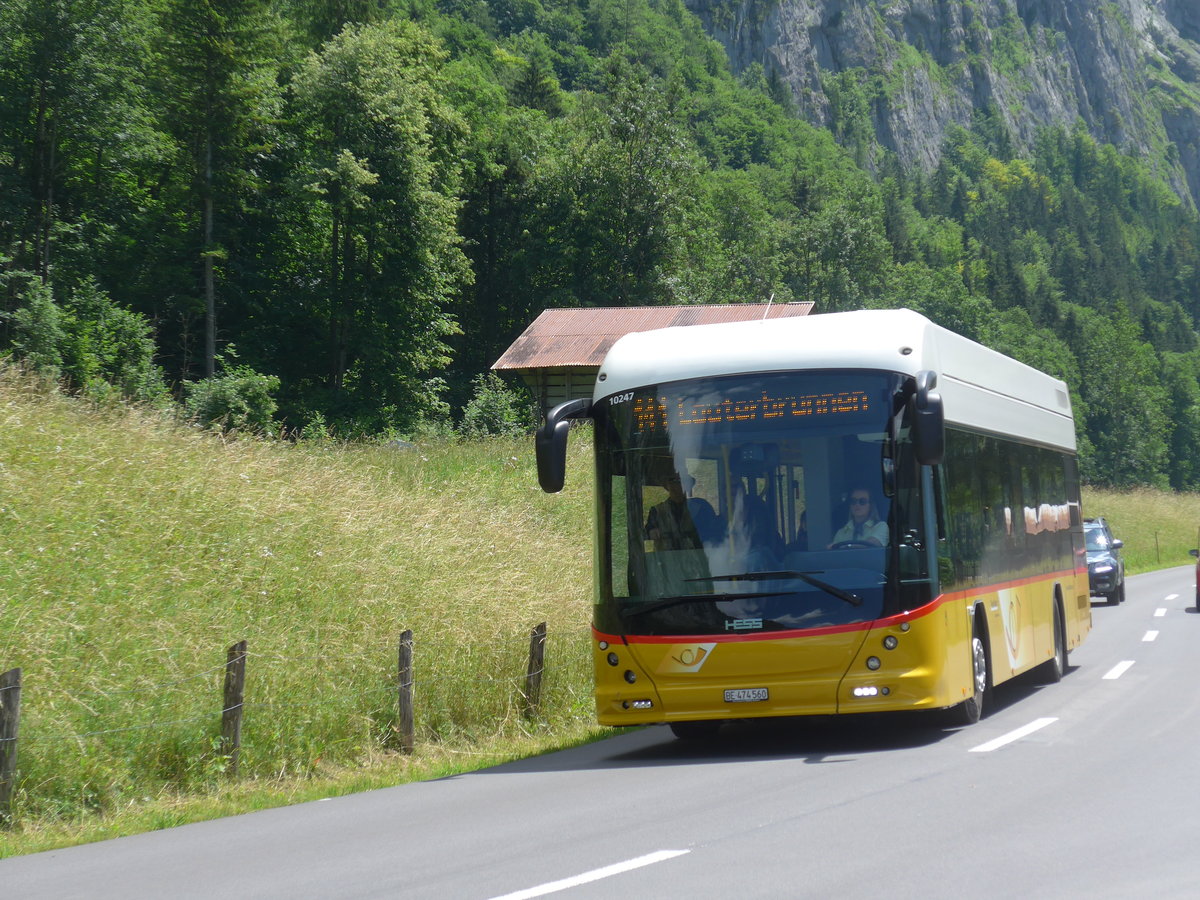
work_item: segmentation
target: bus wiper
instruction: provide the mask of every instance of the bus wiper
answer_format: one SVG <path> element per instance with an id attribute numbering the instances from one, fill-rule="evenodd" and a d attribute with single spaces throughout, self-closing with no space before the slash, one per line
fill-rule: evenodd
<path id="1" fill-rule="evenodd" d="M 734 575 L 716 576 L 709 576 L 698 578 L 688 579 L 688 581 L 745 581 L 775 580 L 791 578 L 799 579 L 853 606 L 861 606 L 863 601 L 859 596 L 813 576 L 825 570 L 817 572 L 783 571 L 767 572 L 751 572 Z"/>
<path id="2" fill-rule="evenodd" d="M 791 572 L 790 576 L 798 578 L 853 606 L 861 606 L 863 602 L 859 596 L 822 580 L 815 578 L 810 573 L 802 572 Z"/>
<path id="3" fill-rule="evenodd" d="M 691 602 L 714 603 L 788 595 L 793 592 L 745 592 L 737 593 L 699 594 L 668 596 L 641 608 L 621 612 L 622 618 L 629 618 L 642 615 Z"/>

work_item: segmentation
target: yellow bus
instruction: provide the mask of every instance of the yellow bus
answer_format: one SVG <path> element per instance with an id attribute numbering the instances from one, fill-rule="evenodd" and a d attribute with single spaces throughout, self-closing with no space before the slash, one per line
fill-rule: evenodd
<path id="1" fill-rule="evenodd" d="M 609 726 L 667 723 L 679 737 L 703 737 L 730 719 L 942 709 L 964 725 L 979 720 L 993 686 L 1031 670 L 1055 682 L 1092 625 L 1069 391 L 1061 381 L 955 334 L 906 309 L 661 329 L 624 336 L 607 353 L 591 398 L 569 401 L 551 410 L 535 438 L 542 489 L 562 490 L 570 420 L 589 417 L 593 423 L 596 482 L 593 642 L 597 720 Z"/>

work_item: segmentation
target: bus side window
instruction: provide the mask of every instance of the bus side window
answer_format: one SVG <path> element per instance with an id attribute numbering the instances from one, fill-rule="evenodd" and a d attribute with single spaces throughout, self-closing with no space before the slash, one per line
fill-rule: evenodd
<path id="1" fill-rule="evenodd" d="M 950 577 L 944 580 L 943 589 L 972 585 L 978 576 L 986 531 L 984 516 L 986 503 L 980 482 L 981 468 L 977 463 L 982 455 L 983 437 L 948 429 L 944 465 L 947 488 L 944 493 L 946 507 Z"/>

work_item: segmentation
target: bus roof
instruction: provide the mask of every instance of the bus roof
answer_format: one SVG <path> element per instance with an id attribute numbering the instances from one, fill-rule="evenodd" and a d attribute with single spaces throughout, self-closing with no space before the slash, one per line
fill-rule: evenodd
<path id="1" fill-rule="evenodd" d="M 832 369 L 872 369 L 912 375 L 927 368 L 937 374 L 947 422 L 990 433 L 1019 436 L 1035 442 L 1073 451 L 1076 445 L 1068 388 L 1063 382 L 940 326 L 916 312 L 904 309 L 820 314 L 807 317 L 668 328 L 625 335 L 612 347 L 601 366 L 593 400 L 645 386 L 694 378 L 763 372 Z"/>

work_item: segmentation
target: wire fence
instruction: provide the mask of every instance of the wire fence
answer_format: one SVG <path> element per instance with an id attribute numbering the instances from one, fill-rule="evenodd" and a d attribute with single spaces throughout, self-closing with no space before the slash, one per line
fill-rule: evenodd
<path id="1" fill-rule="evenodd" d="M 246 713 L 287 712 L 290 723 L 306 712 L 321 711 L 325 716 L 356 715 L 373 723 L 384 747 L 411 755 L 417 743 L 416 691 L 424 685 L 435 695 L 440 679 L 416 677 L 413 633 L 405 630 L 397 643 L 391 667 L 358 655 L 347 660 L 328 654 L 291 656 L 274 652 L 253 652 L 244 640 L 228 647 L 224 664 L 205 667 L 195 672 L 121 687 L 65 691 L 23 682 L 21 668 L 0 672 L 0 824 L 12 825 L 18 795 L 28 800 L 57 776 L 43 768 L 35 782 L 25 779 L 18 759 L 36 759 L 64 744 L 83 745 L 121 735 L 183 729 L 177 739 L 213 748 L 207 764 L 229 778 L 238 776 Z M 544 621 L 529 632 L 524 672 L 471 672 L 469 682 L 509 696 L 508 706 L 526 720 L 535 720 L 540 713 L 547 633 Z M 307 701 L 294 695 L 272 699 L 270 681 L 258 677 L 272 671 L 304 669 L 314 682 L 323 676 L 345 680 L 347 669 L 362 668 L 350 695 L 352 710 L 338 710 L 330 695 L 314 689 Z M 55 694 L 55 709 L 67 705 L 69 714 L 35 716 L 21 732 L 22 693 L 30 710 L 40 688 Z M 209 712 L 194 712 L 220 676 L 220 706 L 213 702 Z M 64 718 L 95 720 L 95 727 L 58 728 Z M 509 647 L 509 663 L 517 655 L 515 647 Z M 209 686 L 204 692 L 192 689 L 203 682 Z M 271 726 L 276 732 L 285 731 L 277 720 Z M 213 725 L 220 722 L 220 733 L 214 736 Z"/>

